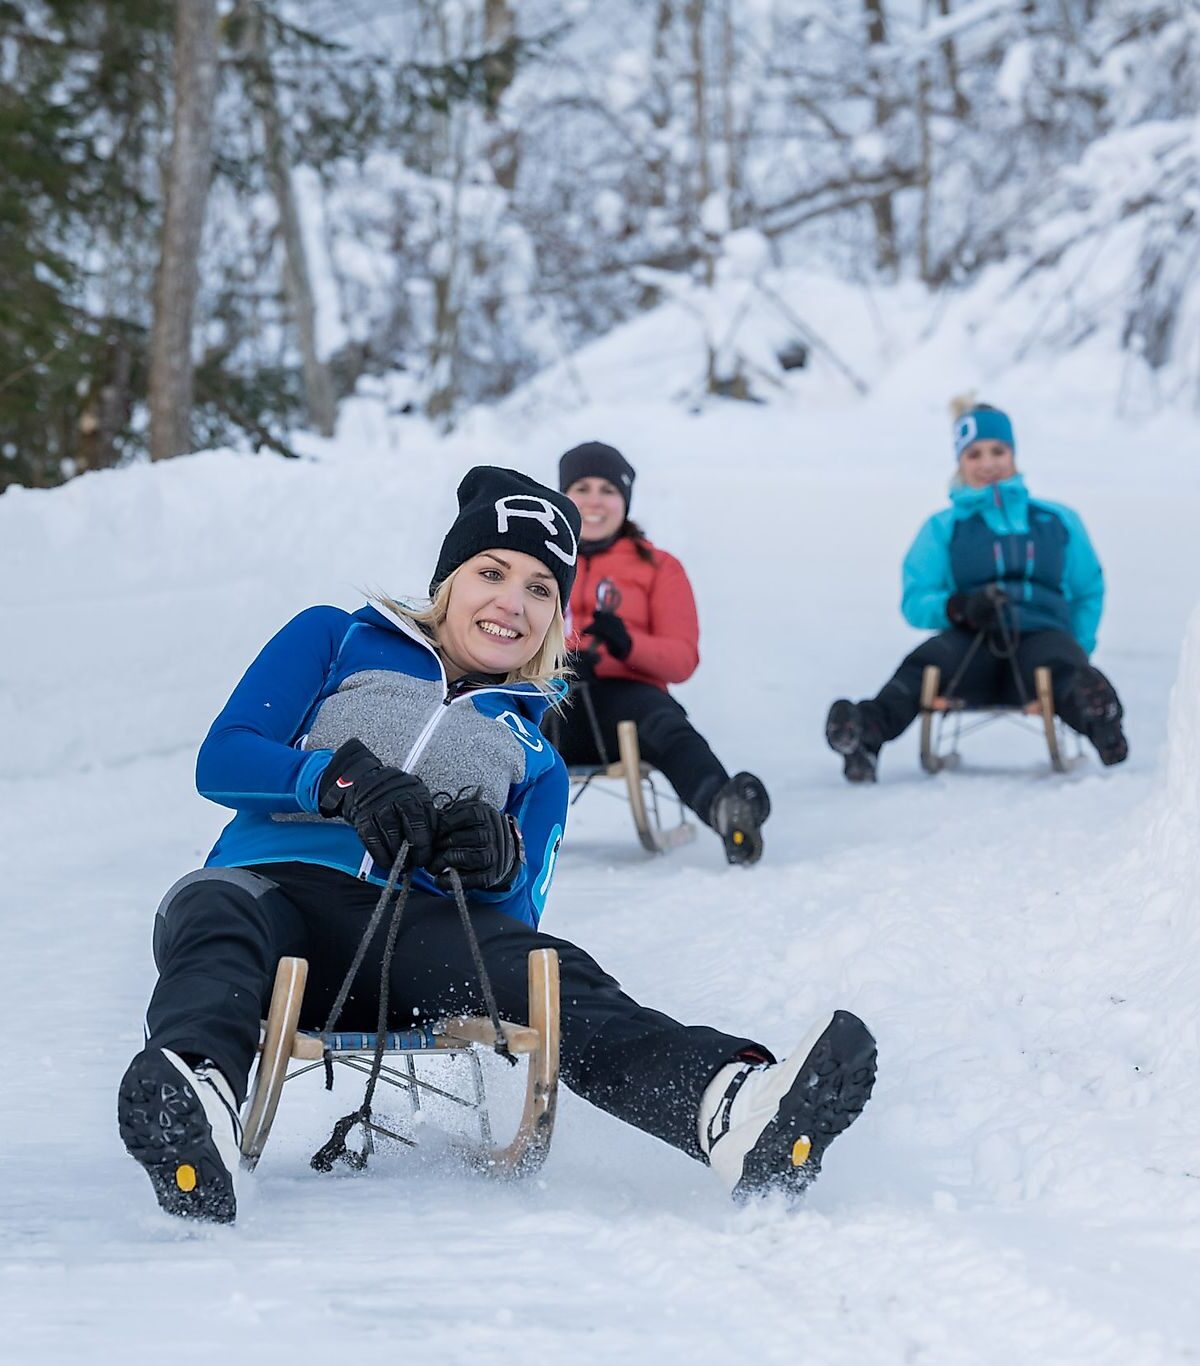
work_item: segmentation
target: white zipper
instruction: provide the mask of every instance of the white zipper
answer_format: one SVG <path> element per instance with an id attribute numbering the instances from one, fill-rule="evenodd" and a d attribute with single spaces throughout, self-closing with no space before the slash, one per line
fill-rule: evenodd
<path id="1" fill-rule="evenodd" d="M 454 696 L 444 695 L 437 708 L 426 723 L 403 762 L 402 767 L 406 772 L 412 772 L 412 768 L 428 746 L 430 740 L 442 717 L 452 705 L 467 698 L 474 698 L 488 693 L 522 696 L 529 695 L 522 688 L 510 686 L 480 686 Z M 445 690 L 448 695 L 449 684 Z"/>

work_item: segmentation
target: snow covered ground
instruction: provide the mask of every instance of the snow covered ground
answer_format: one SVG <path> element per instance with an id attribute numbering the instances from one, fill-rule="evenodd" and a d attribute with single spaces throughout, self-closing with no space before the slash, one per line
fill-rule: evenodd
<path id="1" fill-rule="evenodd" d="M 1200 847 L 1200 615 L 1179 655 L 1198 589 L 1195 530 L 1200 507 L 1195 417 L 1167 415 L 1134 429 L 1114 422 L 1108 393 L 1087 395 L 1078 359 L 1069 374 L 999 373 L 956 342 L 913 342 L 899 311 L 900 360 L 880 359 L 873 398 L 854 399 L 819 365 L 770 408 L 717 403 L 696 415 L 662 397 L 690 384 L 695 358 L 663 317 L 637 324 L 577 359 L 575 386 L 533 388 L 444 441 L 368 399 L 349 406 L 338 438 L 302 463 L 215 453 L 0 497 L 0 993 L 7 1024 L 0 1172 L 0 1360 L 7 1363 L 129 1360 L 322 1362 L 358 1351 L 417 1362 L 618 1361 L 868 1363 L 1176 1363 L 1200 1357 Z M 161 891 L 202 858 L 225 816 L 193 793 L 195 747 L 246 662 L 289 613 L 316 600 L 356 606 L 363 589 L 420 590 L 450 514 L 458 474 L 477 459 L 517 465 L 549 479 L 561 449 L 592 436 L 615 442 L 639 468 L 634 513 L 691 571 L 701 603 L 703 668 L 679 694 L 729 765 L 760 771 L 775 799 L 762 866 L 728 870 L 711 836 L 661 862 L 643 857 L 617 804 L 589 794 L 575 810 L 545 925 L 587 947 L 637 995 L 682 1017 L 749 1032 L 784 1053 L 820 1011 L 842 1004 L 863 1015 L 880 1038 L 880 1084 L 861 1122 L 837 1145 L 803 1209 L 731 1208 L 705 1169 L 566 1095 L 550 1160 L 535 1183 L 492 1187 L 440 1160 L 385 1151 L 365 1175 L 315 1176 L 306 1161 L 357 1089 L 296 1082 L 233 1229 L 196 1229 L 167 1220 L 115 1134 L 115 1091 L 153 982 L 149 927 Z M 995 376 L 981 396 L 1011 407 L 1031 490 L 1079 508 L 1106 564 L 1111 590 L 1097 658 L 1125 697 L 1132 759 L 1112 772 L 1090 760 L 1066 779 L 1048 776 L 1039 741 L 981 736 L 959 774 L 923 777 L 911 733 L 885 753 L 877 789 L 849 789 L 821 734 L 830 698 L 872 692 L 917 637 L 898 617 L 898 561 L 921 518 L 942 504 L 951 465 L 945 399 L 978 376 Z M 847 310 L 812 290 L 808 315 L 833 342 Z"/>

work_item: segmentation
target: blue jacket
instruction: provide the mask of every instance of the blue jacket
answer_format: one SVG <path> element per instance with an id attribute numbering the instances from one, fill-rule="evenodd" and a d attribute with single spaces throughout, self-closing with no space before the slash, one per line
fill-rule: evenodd
<path id="1" fill-rule="evenodd" d="M 329 866 L 381 885 L 389 871 L 374 865 L 352 825 L 318 815 L 318 785 L 335 748 L 356 736 L 384 762 L 419 775 L 435 795 L 471 789 L 516 820 L 525 843 L 526 861 L 514 885 L 503 892 L 475 892 L 471 896 L 536 927 L 550 886 L 565 821 L 570 784 L 563 762 L 538 728 L 550 698 L 531 683 L 464 688 L 448 684 L 440 657 L 413 626 L 387 610 L 367 606 L 353 614 L 324 605 L 303 611 L 269 641 L 244 675 L 206 737 L 197 759 L 197 786 L 202 796 L 236 811 L 207 858 L 205 866 L 230 867 L 297 861 Z M 414 872 L 414 884 L 440 895 L 449 895 L 421 870 Z"/>
<path id="2" fill-rule="evenodd" d="M 1102 569 L 1080 517 L 1066 506 L 1030 498 L 1020 474 L 978 490 L 956 485 L 951 492 L 951 507 L 927 519 L 904 559 L 902 610 L 907 621 L 916 628 L 947 630 L 946 602 L 953 591 L 969 592 L 993 582 L 1003 585 L 1015 607 L 1018 627 L 1025 632 L 1059 628 L 1072 634 L 1087 653 L 1092 654 L 1103 606 L 1104 584 Z"/>

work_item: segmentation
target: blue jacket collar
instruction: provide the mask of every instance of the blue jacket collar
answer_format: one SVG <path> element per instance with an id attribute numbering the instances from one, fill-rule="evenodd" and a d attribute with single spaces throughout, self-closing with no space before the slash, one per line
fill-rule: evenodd
<path id="1" fill-rule="evenodd" d="M 538 720 L 551 705 L 562 702 L 567 695 L 568 686 L 563 679 L 555 679 L 543 687 L 528 682 L 508 683 L 480 686 L 475 692 L 491 695 L 499 694 L 514 696 L 532 719 Z M 382 606 L 367 604 L 352 614 L 354 620 L 403 636 L 429 653 L 436 662 L 442 677 L 444 688 L 448 686 L 441 657 L 429 639 L 413 624 Z"/>
<path id="2" fill-rule="evenodd" d="M 967 518 L 979 513 L 986 514 L 1000 507 L 1011 517 L 1025 511 L 1029 498 L 1023 477 L 1019 472 L 1012 477 L 981 488 L 972 488 L 957 482 L 950 489 L 950 499 L 957 518 Z"/>

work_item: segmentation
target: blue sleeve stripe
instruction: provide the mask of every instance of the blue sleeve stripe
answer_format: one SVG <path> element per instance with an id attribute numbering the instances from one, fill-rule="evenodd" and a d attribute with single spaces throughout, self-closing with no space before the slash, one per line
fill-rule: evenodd
<path id="1" fill-rule="evenodd" d="M 320 780 L 332 760 L 333 752 L 328 750 L 313 751 L 302 768 L 296 782 L 295 795 L 302 807 L 309 812 L 317 813 L 319 809 L 318 789 Z"/>

